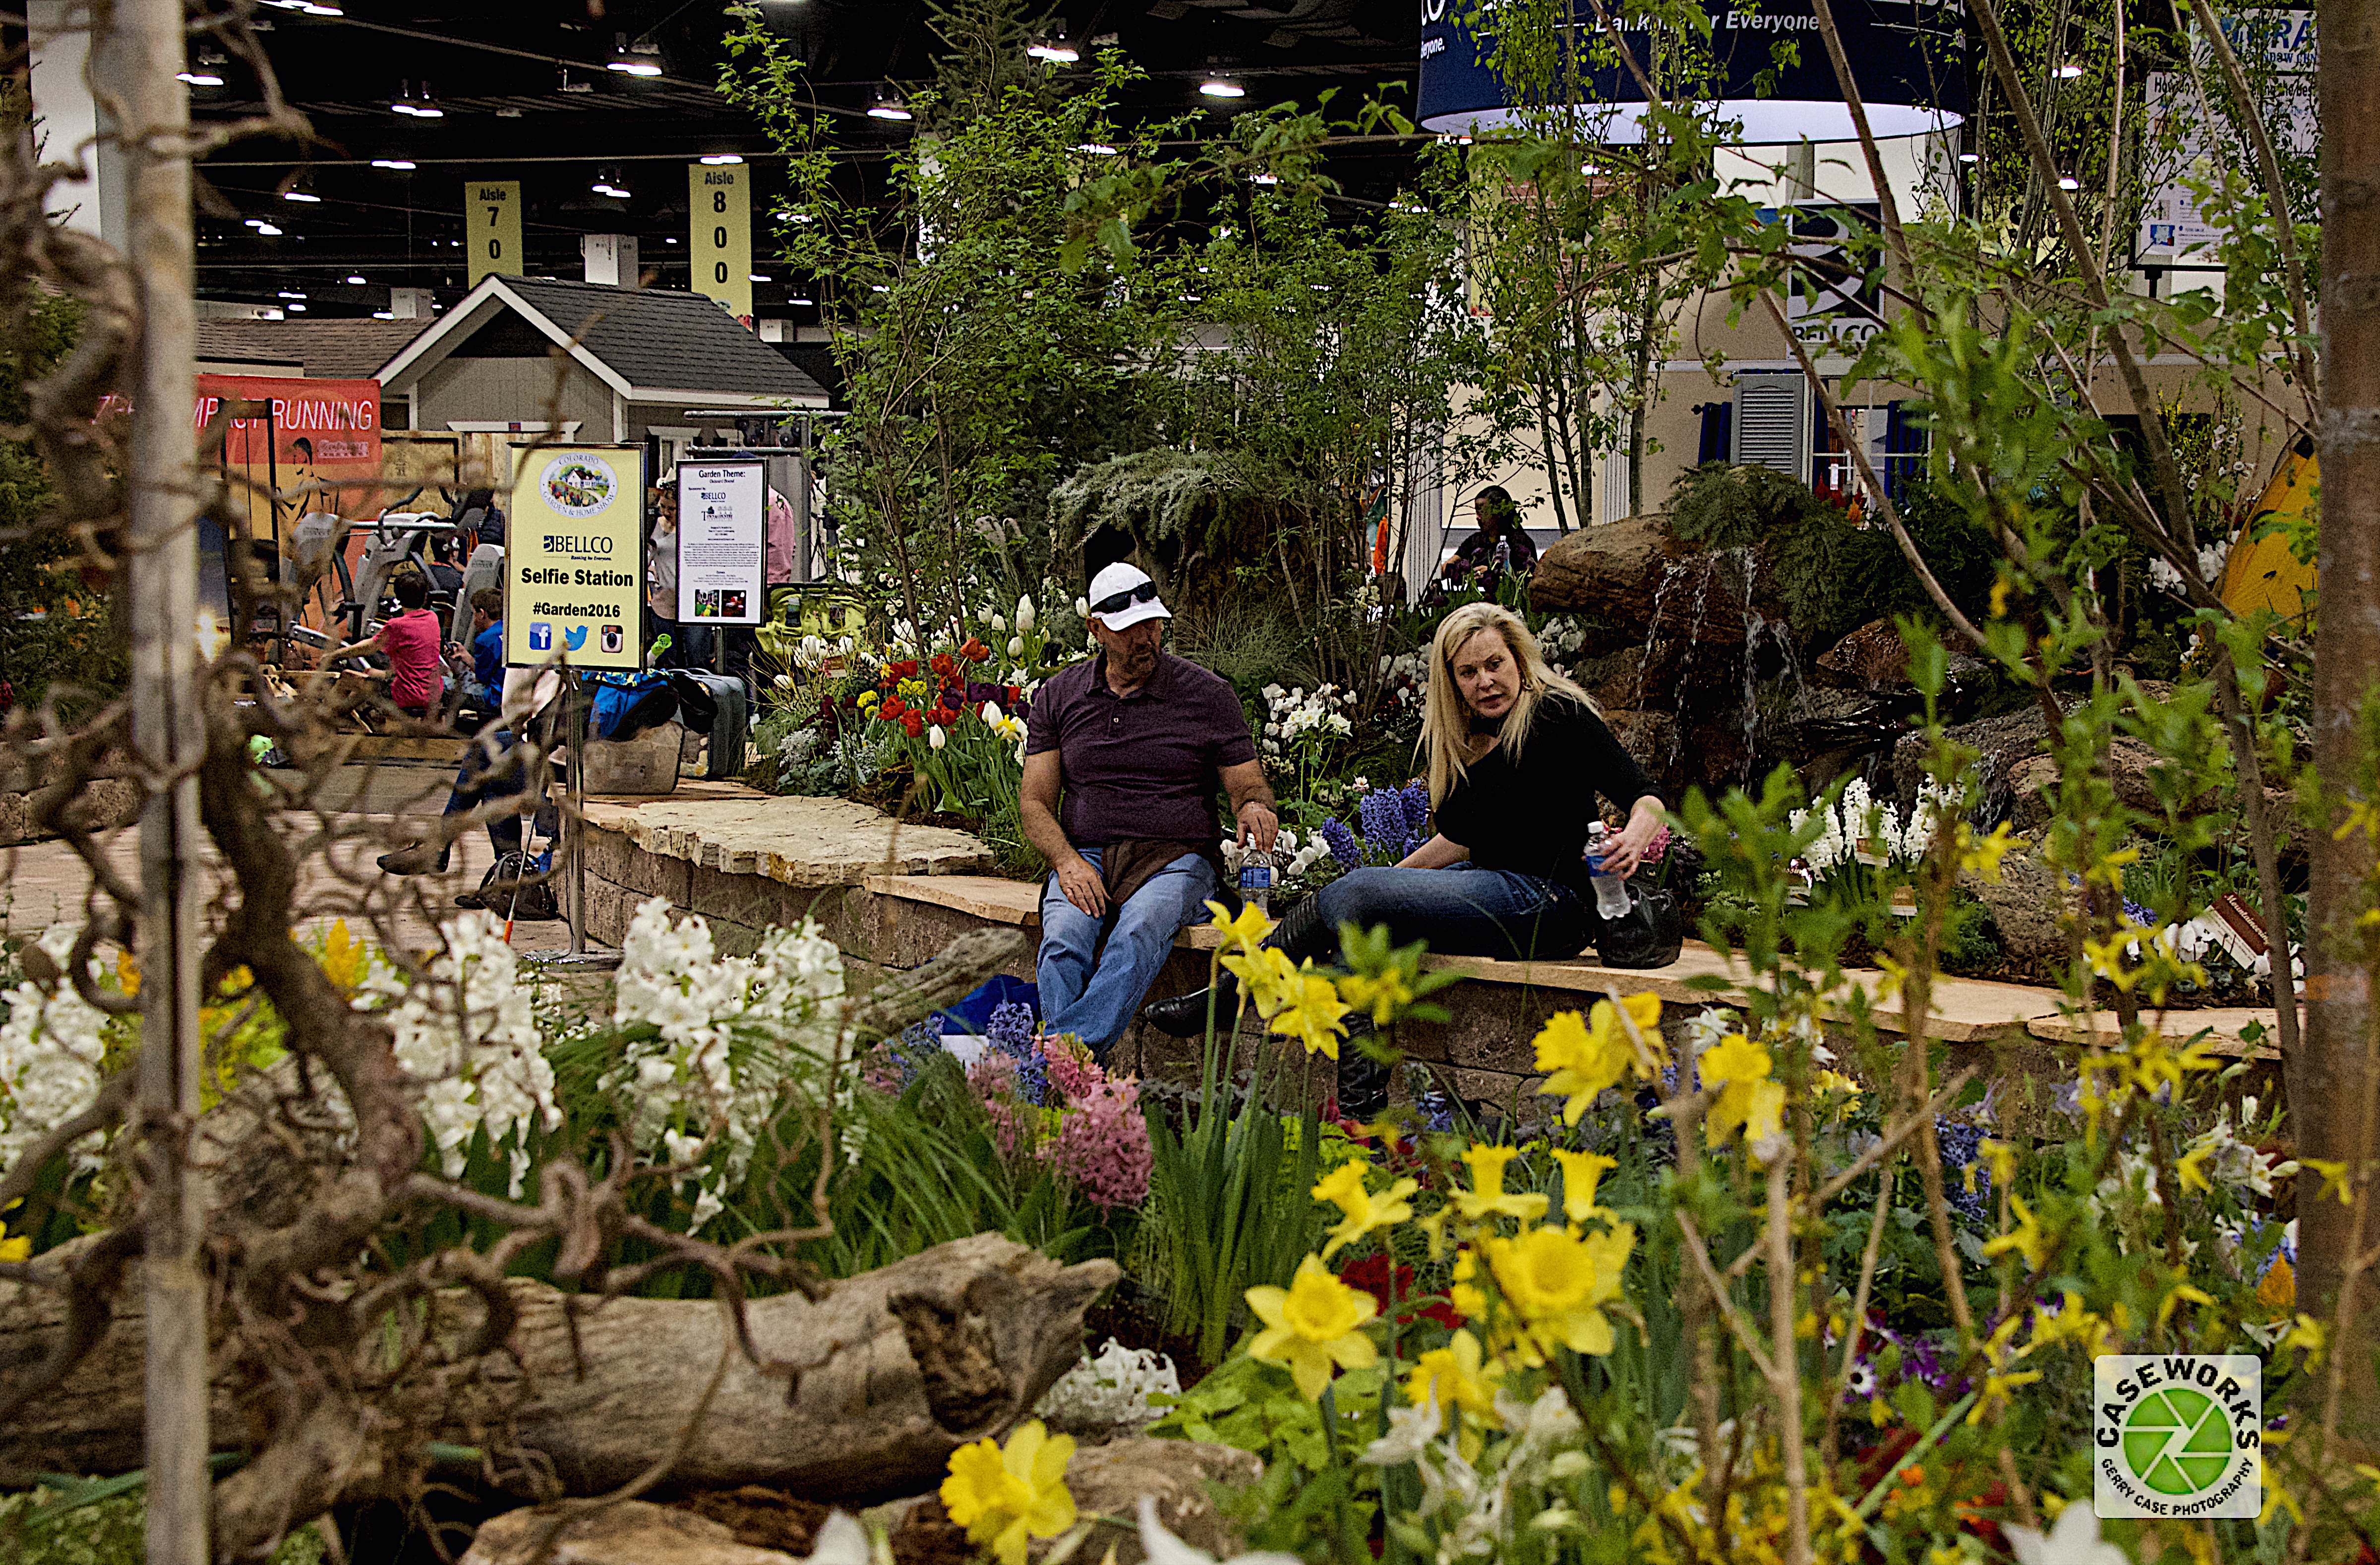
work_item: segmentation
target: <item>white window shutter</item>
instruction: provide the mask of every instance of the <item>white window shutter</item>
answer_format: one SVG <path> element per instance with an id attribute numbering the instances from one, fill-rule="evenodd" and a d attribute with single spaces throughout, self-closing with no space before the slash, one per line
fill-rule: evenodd
<path id="1" fill-rule="evenodd" d="M 1808 387 L 1799 372 L 1751 372 L 1739 375 L 1734 387 L 1730 460 L 1736 465 L 1762 465 L 1808 482 L 1811 444 Z"/>

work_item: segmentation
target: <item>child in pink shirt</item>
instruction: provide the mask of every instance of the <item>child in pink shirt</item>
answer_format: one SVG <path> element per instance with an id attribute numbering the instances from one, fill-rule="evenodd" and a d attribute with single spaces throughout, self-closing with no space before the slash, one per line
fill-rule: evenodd
<path id="1" fill-rule="evenodd" d="M 390 699 L 407 717 L 424 719 L 438 703 L 443 691 L 442 651 L 451 658 L 455 652 L 443 647 L 438 615 L 427 608 L 429 582 L 417 572 L 399 576 L 392 587 L 402 611 L 385 622 L 376 635 L 334 652 L 329 661 L 377 651 L 387 656 L 391 669 Z"/>

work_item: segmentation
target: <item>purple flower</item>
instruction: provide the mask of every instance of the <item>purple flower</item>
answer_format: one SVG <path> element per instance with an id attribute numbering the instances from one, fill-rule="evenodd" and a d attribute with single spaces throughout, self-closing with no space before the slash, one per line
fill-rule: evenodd
<path id="1" fill-rule="evenodd" d="M 1430 819 L 1430 802 L 1427 784 L 1417 779 L 1397 792 L 1402 812 L 1407 835 L 1416 843 L 1428 837 Z"/>
<path id="2" fill-rule="evenodd" d="M 1073 1181 L 1089 1200 L 1104 1210 L 1137 1205 L 1146 1197 L 1153 1160 L 1147 1120 L 1139 1107 L 1137 1084 L 1130 1078 L 1106 1081 L 1067 1110 L 1055 1138 L 1040 1154 L 1055 1171 Z"/>
<path id="3" fill-rule="evenodd" d="M 1362 849 L 1352 831 L 1344 823 L 1335 819 L 1324 821 L 1318 831 L 1333 857 L 1343 870 L 1359 867 L 1363 861 Z"/>
<path id="4" fill-rule="evenodd" d="M 1027 1103 L 1039 1107 L 1046 1099 L 1047 1062 L 1035 1044 L 1033 1012 L 1027 1005 L 1011 1001 L 996 1006 L 987 1025 L 986 1038 L 992 1048 L 1014 1062 L 1018 1094 Z"/>
<path id="5" fill-rule="evenodd" d="M 1402 856 L 1408 834 L 1401 793 L 1376 789 L 1362 795 L 1358 807 L 1366 855 L 1390 863 Z"/>

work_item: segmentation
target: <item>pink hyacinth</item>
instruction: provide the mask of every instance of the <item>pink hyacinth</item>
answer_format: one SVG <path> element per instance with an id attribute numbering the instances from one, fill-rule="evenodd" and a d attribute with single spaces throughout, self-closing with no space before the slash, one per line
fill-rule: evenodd
<path id="1" fill-rule="evenodd" d="M 1038 1048 L 1047 1065 L 1047 1081 L 1059 1091 L 1063 1103 L 1072 1104 L 1084 1099 L 1110 1081 L 1104 1070 L 1094 1061 L 1087 1047 L 1073 1035 L 1046 1035 L 1038 1039 Z"/>
<path id="2" fill-rule="evenodd" d="M 1055 1138 L 1040 1154 L 1060 1175 L 1071 1179 L 1094 1204 L 1104 1209 L 1138 1205 L 1147 1196 L 1152 1160 L 1147 1122 L 1137 1105 L 1137 1082 L 1132 1077 L 1102 1082 L 1074 1100 Z"/>
<path id="3" fill-rule="evenodd" d="M 1014 1061 L 1003 1054 L 990 1051 L 968 1067 L 966 1080 L 984 1110 L 1001 1159 L 1011 1161 L 1030 1148 L 1034 1134 L 1032 1112 L 1023 1104 L 1018 1088 Z"/>

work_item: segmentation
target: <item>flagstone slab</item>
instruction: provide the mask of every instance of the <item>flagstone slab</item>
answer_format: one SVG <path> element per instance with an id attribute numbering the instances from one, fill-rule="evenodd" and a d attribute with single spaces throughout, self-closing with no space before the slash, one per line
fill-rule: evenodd
<path id="1" fill-rule="evenodd" d="M 840 797 L 778 797 L 736 785 L 713 786 L 641 801 L 589 799 L 586 807 L 588 823 L 600 832 L 616 834 L 643 854 L 730 875 L 755 876 L 796 888 L 861 885 L 870 875 L 940 876 L 974 873 L 991 867 L 995 856 L 981 840 L 953 829 L 898 822 L 874 807 Z"/>

